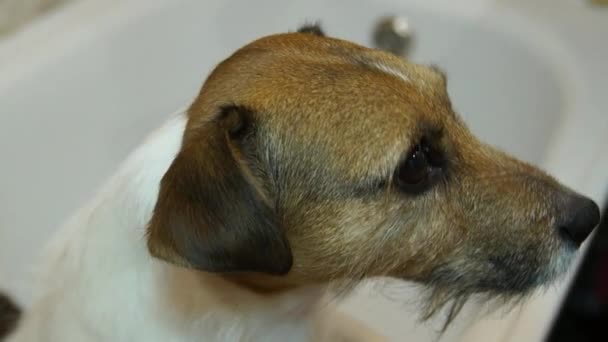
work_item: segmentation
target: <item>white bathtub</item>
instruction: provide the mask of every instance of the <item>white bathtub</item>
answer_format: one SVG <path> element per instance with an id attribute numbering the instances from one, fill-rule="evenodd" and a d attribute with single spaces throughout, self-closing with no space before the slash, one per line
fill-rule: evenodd
<path id="1" fill-rule="evenodd" d="M 608 179 L 608 157 L 601 148 L 608 146 L 605 83 L 607 74 L 608 46 L 599 47 L 608 35 L 608 13 L 591 10 L 581 2 L 565 0 L 511 1 L 468 0 L 459 2 L 418 0 L 294 1 L 268 0 L 260 1 L 80 0 L 40 19 L 18 34 L 0 42 L 0 287 L 8 290 L 27 306 L 31 288 L 27 277 L 39 249 L 61 222 L 89 197 L 144 135 L 162 122 L 172 110 L 192 100 L 210 69 L 236 48 L 261 35 L 292 30 L 305 21 L 320 19 L 330 35 L 367 43 L 374 21 L 382 14 L 401 14 L 410 18 L 417 43 L 411 58 L 419 62 L 436 63 L 447 69 L 453 102 L 475 132 L 486 140 L 543 167 L 570 186 L 602 202 Z M 521 310 L 504 317 L 492 315 L 478 322 L 477 308 L 473 304 L 442 340 L 484 341 L 488 340 L 538 341 L 559 301 L 560 289 L 536 298 Z M 343 306 L 397 341 L 427 341 L 436 337 L 432 324 L 416 325 L 416 306 L 411 304 L 417 293 L 410 289 L 392 289 L 390 299 L 365 287 Z"/>

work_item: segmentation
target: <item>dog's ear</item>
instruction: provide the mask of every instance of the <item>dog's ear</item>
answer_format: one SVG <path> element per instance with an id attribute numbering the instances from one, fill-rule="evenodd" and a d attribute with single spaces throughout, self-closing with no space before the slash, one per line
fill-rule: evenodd
<path id="1" fill-rule="evenodd" d="M 254 135 L 251 111 L 240 107 L 230 106 L 222 109 L 222 114 L 215 120 L 207 123 L 195 133 L 186 136 L 181 150 L 162 179 L 159 194 L 152 218 L 148 227 L 148 247 L 152 255 L 178 265 L 214 272 L 258 272 L 277 275 L 285 274 L 290 270 L 292 263 L 291 249 L 285 236 L 277 221 L 274 211 L 266 201 L 257 181 L 250 171 L 250 161 L 243 150 Z"/>
<path id="2" fill-rule="evenodd" d="M 301 33 L 305 33 L 314 35 L 324 37 L 326 36 L 319 23 L 313 23 L 311 24 L 306 24 L 300 27 L 297 31 L 297 32 Z"/>

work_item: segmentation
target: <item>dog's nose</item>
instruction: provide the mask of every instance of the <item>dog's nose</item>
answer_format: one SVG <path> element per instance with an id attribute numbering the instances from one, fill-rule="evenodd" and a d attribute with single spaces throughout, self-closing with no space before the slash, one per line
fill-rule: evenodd
<path id="1" fill-rule="evenodd" d="M 591 199 L 578 195 L 570 195 L 568 199 L 566 200 L 562 209 L 561 218 L 556 222 L 558 231 L 561 237 L 567 242 L 574 243 L 577 247 L 580 246 L 598 224 L 600 217 L 600 211 L 598 205 Z"/>

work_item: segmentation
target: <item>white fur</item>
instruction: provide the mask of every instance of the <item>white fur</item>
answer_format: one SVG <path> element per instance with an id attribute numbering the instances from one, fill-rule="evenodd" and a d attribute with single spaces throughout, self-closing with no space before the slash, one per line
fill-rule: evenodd
<path id="1" fill-rule="evenodd" d="M 374 66 L 379 70 L 383 72 L 397 77 L 407 82 L 411 81 L 410 80 L 409 77 L 397 69 L 382 63 L 373 63 L 373 67 Z"/>
<path id="2" fill-rule="evenodd" d="M 320 305 L 321 289 L 304 289 L 274 297 L 262 296 L 238 287 L 215 275 L 176 267 L 152 258 L 146 248 L 145 233 L 146 225 L 151 216 L 161 178 L 179 149 L 186 119 L 182 112 L 174 116 L 138 148 L 92 202 L 77 213 L 57 235 L 50 245 L 49 253 L 45 258 L 47 273 L 40 283 L 44 290 L 39 300 L 27 311 L 18 329 L 7 341 L 15 342 L 57 341 L 66 342 L 107 341 L 120 342 L 147 341 L 307 341 L 311 339 L 315 305 Z"/>

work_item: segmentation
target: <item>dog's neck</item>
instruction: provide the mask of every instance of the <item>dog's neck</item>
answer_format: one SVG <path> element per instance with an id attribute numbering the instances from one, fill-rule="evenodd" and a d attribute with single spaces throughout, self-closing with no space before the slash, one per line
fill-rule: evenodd
<path id="1" fill-rule="evenodd" d="M 220 340 L 242 340 L 236 336 L 283 336 L 280 328 L 290 332 L 301 330 L 303 336 L 307 336 L 314 315 L 323 304 L 324 289 L 320 287 L 300 288 L 282 291 L 261 292 L 234 280 L 219 275 L 177 267 L 151 257 L 147 249 L 145 239 L 146 228 L 154 207 L 161 179 L 179 150 L 186 121 L 186 114 L 182 112 L 174 115 L 136 150 L 90 205 L 84 208 L 69 222 L 55 247 L 61 250 L 54 252 L 57 266 L 50 269 L 63 271 L 64 276 L 51 277 L 68 280 L 57 287 L 66 289 L 66 296 L 83 320 L 93 327 L 104 327 L 103 320 L 99 316 L 100 306 L 122 303 L 127 304 L 125 312 L 117 314 L 116 318 L 106 316 L 107 325 L 136 324 L 137 318 L 159 322 L 157 334 L 196 336 L 210 336 L 210 330 Z M 72 298 L 73 287 L 95 298 L 91 304 L 82 306 L 79 298 Z M 78 260 L 78 264 L 65 265 L 66 253 L 72 253 L 69 259 Z"/>

